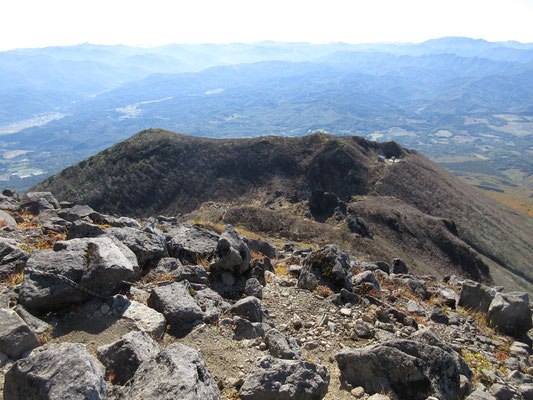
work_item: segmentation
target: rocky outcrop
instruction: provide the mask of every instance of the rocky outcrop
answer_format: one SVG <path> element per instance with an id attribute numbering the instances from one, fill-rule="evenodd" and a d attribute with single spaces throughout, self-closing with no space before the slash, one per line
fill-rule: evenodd
<path id="1" fill-rule="evenodd" d="M 327 393 L 330 377 L 326 368 L 322 365 L 305 361 L 282 360 L 268 356 L 257 360 L 251 371 L 246 378 L 239 392 L 239 397 L 243 400 L 321 400 Z"/>
<path id="2" fill-rule="evenodd" d="M 213 232 L 197 227 L 188 223 L 184 223 L 166 233 L 166 243 L 169 255 L 178 259 L 185 264 L 196 264 L 201 260 L 211 258 L 217 246 L 219 236 Z"/>
<path id="3" fill-rule="evenodd" d="M 148 300 L 148 305 L 163 314 L 168 322 L 175 325 L 188 324 L 203 318 L 204 314 L 202 310 L 193 297 L 197 293 L 190 286 L 188 282 L 177 282 L 172 284 L 155 288 L 152 292 Z"/>
<path id="4" fill-rule="evenodd" d="M 376 393 L 393 391 L 402 398 L 414 399 L 424 399 L 429 396 L 436 395 L 439 399 L 448 400 L 455 400 L 459 395 L 460 373 L 452 356 L 445 351 L 437 347 L 407 340 L 393 340 L 379 345 L 366 347 L 359 349 L 345 349 L 336 354 L 336 358 L 341 374 L 342 381 L 354 387 L 363 386 L 368 393 Z"/>
<path id="5" fill-rule="evenodd" d="M 132 378 L 141 363 L 149 360 L 154 357 L 159 353 L 160 349 L 156 342 L 144 332 L 140 331 L 134 331 L 125 335 L 119 340 L 108 345 L 99 347 L 97 353 L 99 360 L 105 365 L 107 374 L 115 376 L 112 383 L 122 385 Z"/>
<path id="6" fill-rule="evenodd" d="M 105 373 L 103 365 L 94 357 L 88 353 L 84 345 L 68 343 L 54 343 L 48 344 L 33 351 L 28 357 L 18 360 L 5 376 L 4 400 L 51 399 L 98 400 L 107 398 L 107 387 L 104 379 Z"/>
<path id="7" fill-rule="evenodd" d="M 60 308 L 66 305 L 80 303 L 90 298 L 91 294 L 80 289 L 76 284 L 98 293 L 102 296 L 111 296 L 122 286 L 124 281 L 135 280 L 139 275 L 139 269 L 135 255 L 126 247 L 120 243 L 109 238 L 92 238 L 90 239 L 75 239 L 68 241 L 56 243 L 53 249 L 33 252 L 28 260 L 20 295 L 20 303 L 28 307 L 44 310 L 51 310 Z"/>
<path id="8" fill-rule="evenodd" d="M 15 359 L 17 359 L 25 352 L 33 349 L 39 345 L 38 339 L 34 333 L 21 317 L 14 310 L 4 309 L 0 309 L 0 351 Z"/>
<path id="9" fill-rule="evenodd" d="M 126 400 L 150 400 L 169 399 L 192 400 L 220 400 L 220 393 L 216 383 L 207 369 L 203 360 L 197 351 L 180 343 L 175 343 L 163 350 L 156 356 L 144 362 L 139 366 L 121 398 Z"/>
<path id="10" fill-rule="evenodd" d="M 298 287 L 309 290 L 313 290 L 318 286 L 327 286 L 334 290 L 339 290 L 343 288 L 350 289 L 351 285 L 349 277 L 350 259 L 348 254 L 335 245 L 329 245 L 322 248 L 309 254 L 304 261 L 303 268 L 300 273 L 298 281 Z"/>
<path id="11" fill-rule="evenodd" d="M 487 317 L 489 324 L 501 332 L 505 334 L 519 338 L 526 334 L 532 327 L 532 313 L 529 304 L 529 298 L 527 293 L 497 293 L 489 306 L 487 313 Z"/>
<path id="12" fill-rule="evenodd" d="M 215 259 L 211 266 L 211 271 L 214 273 L 230 272 L 235 274 L 240 275 L 247 271 L 250 266 L 250 251 L 248 247 L 241 237 L 237 233 L 231 225 L 227 225 L 219 238 L 215 252 Z"/>

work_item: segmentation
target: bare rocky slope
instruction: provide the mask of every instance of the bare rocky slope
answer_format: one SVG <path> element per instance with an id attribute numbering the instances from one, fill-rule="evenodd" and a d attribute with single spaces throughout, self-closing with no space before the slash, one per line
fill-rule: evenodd
<path id="1" fill-rule="evenodd" d="M 412 273 L 409 261 L 381 259 L 369 263 L 336 245 L 308 246 L 261 236 L 230 225 L 193 224 L 174 217 L 159 216 L 140 219 L 102 214 L 88 206 L 58 201 L 48 192 L 30 192 L 23 196 L 6 190 L 0 197 L 0 348 L 0 398 L 5 400 L 70 399 L 154 400 L 165 399 L 209 400 L 230 399 L 253 400 L 345 400 L 352 399 L 385 400 L 519 400 L 530 399 L 533 393 L 532 340 L 532 314 L 528 295 L 488 286 L 453 275 L 444 279 Z M 201 212 L 213 213 L 225 206 L 213 203 Z M 359 220 L 358 233 L 369 235 Z M 244 211 L 229 207 L 227 214 Z"/>
<path id="2" fill-rule="evenodd" d="M 408 259 L 414 271 L 443 277 L 453 273 L 487 283 L 533 291 L 533 219 L 518 213 L 485 196 L 478 190 L 464 183 L 417 152 L 404 149 L 394 142 L 376 143 L 357 137 L 341 137 L 319 134 L 298 138 L 267 137 L 252 139 L 209 139 L 192 137 L 151 128 L 57 174 L 31 190 L 50 191 L 60 199 L 88 204 L 98 211 L 141 217 L 158 214 L 171 216 L 189 213 L 191 218 L 239 225 L 274 236 L 314 243 L 337 243 L 369 260 L 389 258 L 391 254 Z M 216 212 L 210 202 L 215 202 L 220 212 Z"/>

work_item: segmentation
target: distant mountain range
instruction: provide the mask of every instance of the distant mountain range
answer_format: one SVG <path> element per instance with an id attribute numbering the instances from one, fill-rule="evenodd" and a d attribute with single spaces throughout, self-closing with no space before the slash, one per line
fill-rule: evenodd
<path id="1" fill-rule="evenodd" d="M 533 191 L 533 45 L 514 42 L 490 42 L 465 38 L 441 38 L 418 44 L 369 44 L 355 45 L 339 43 L 324 45 L 266 42 L 253 44 L 205 45 L 171 45 L 154 48 L 90 45 L 14 50 L 0 53 L 0 173 L 0 186 L 24 189 L 52 174 L 146 128 L 159 128 L 205 137 L 300 136 L 319 131 L 340 135 L 359 135 L 379 141 L 392 140 L 421 151 L 480 187 L 529 198 Z"/>

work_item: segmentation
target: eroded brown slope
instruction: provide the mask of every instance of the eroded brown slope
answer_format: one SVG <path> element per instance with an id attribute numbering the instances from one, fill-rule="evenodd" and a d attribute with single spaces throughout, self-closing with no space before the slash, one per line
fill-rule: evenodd
<path id="1" fill-rule="evenodd" d="M 355 137 L 338 137 L 316 134 L 300 138 L 267 137 L 252 139 L 228 139 L 220 140 L 190 137 L 160 130 L 147 130 L 47 179 L 32 190 L 50 190 L 60 199 L 86 203 L 103 212 L 141 216 L 190 212 L 207 201 L 232 203 L 236 205 L 263 204 L 277 191 L 287 194 L 293 202 L 305 204 L 313 190 L 333 193 L 348 204 L 348 215 L 366 217 L 379 234 L 370 245 L 350 247 L 369 254 L 400 253 L 410 256 L 419 269 L 428 272 L 438 270 L 438 275 L 459 269 L 470 277 L 530 290 L 533 279 L 533 220 L 501 205 L 415 152 L 403 149 L 394 142 L 378 143 Z M 401 157 L 401 163 L 378 162 L 378 155 Z M 396 226 L 391 221 L 391 216 L 397 217 Z M 348 239 L 353 240 L 354 235 L 346 232 Z"/>

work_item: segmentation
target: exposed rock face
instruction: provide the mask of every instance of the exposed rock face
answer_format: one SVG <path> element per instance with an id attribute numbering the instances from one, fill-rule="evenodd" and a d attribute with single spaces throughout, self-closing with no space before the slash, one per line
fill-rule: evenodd
<path id="1" fill-rule="evenodd" d="M 49 209 L 59 209 L 60 207 L 59 202 L 55 198 L 50 192 L 27 192 L 23 197 L 20 204 L 20 208 L 23 209 L 32 214 L 39 214 L 41 211 Z"/>
<path id="2" fill-rule="evenodd" d="M 216 247 L 215 256 L 215 260 L 211 267 L 211 271 L 214 273 L 220 273 L 226 271 L 241 275 L 250 268 L 250 251 L 247 245 L 240 237 L 231 225 L 227 225 L 221 235 Z"/>
<path id="3" fill-rule="evenodd" d="M 278 358 L 292 360 L 302 359 L 302 355 L 299 347 L 297 343 L 294 339 L 286 339 L 285 337 L 281 332 L 274 328 L 272 328 L 266 332 L 265 338 L 265 342 L 268 346 L 269 351 L 272 356 Z"/>
<path id="4" fill-rule="evenodd" d="M 6 279 L 11 273 L 22 270 L 26 262 L 30 255 L 18 247 L 16 246 L 20 243 L 14 240 L 1 238 L 0 241 L 0 280 Z"/>
<path id="5" fill-rule="evenodd" d="M 104 346 L 98 348 L 97 354 L 99 359 L 105 366 L 108 374 L 114 374 L 115 378 L 113 383 L 122 385 L 132 378 L 135 372 L 141 363 L 149 360 L 154 357 L 159 353 L 160 349 L 156 342 L 144 332 L 140 331 L 134 331 L 125 335 L 119 340 L 111 344 Z"/>
<path id="6" fill-rule="evenodd" d="M 20 357 L 26 351 L 31 350 L 39 345 L 38 339 L 34 333 L 21 317 L 14 310 L 0 309 L 0 351 L 16 359 Z"/>
<path id="7" fill-rule="evenodd" d="M 261 301 L 257 297 L 249 296 L 235 303 L 229 310 L 232 315 L 236 315 L 241 317 L 247 319 L 252 322 L 261 322 L 262 318 L 261 307 Z"/>
<path id="8" fill-rule="evenodd" d="M 53 250 L 34 251 L 27 263 L 27 268 L 21 290 L 20 299 L 22 305 L 43 310 L 57 309 L 66 305 L 80 303 L 90 298 L 89 294 L 75 287 L 61 279 L 61 275 L 104 296 L 109 296 L 119 289 L 123 281 L 135 280 L 139 275 L 139 269 L 135 255 L 125 246 L 109 238 L 93 238 L 89 239 L 75 239 L 68 241 L 56 243 Z"/>
<path id="9" fill-rule="evenodd" d="M 323 398 L 327 392 L 330 378 L 329 374 L 325 367 L 319 364 L 311 363 L 304 361 L 282 360 L 267 356 L 258 360 L 249 374 L 240 390 L 239 395 L 242 400 L 319 400 Z"/>
<path id="10" fill-rule="evenodd" d="M 163 314 L 169 323 L 179 325 L 179 324 L 190 323 L 203 318 L 204 314 L 202 310 L 193 297 L 194 291 L 187 282 L 177 282 L 169 285 L 154 288 L 148 300 L 148 305 Z"/>
<path id="11" fill-rule="evenodd" d="M 57 344 L 46 345 L 35 350 L 26 358 L 20 360 L 7 372 L 5 380 L 4 395 L 5 400 L 49 399 L 98 400 L 107 398 L 107 387 L 104 379 L 105 373 L 104 367 L 98 360 L 88 353 L 84 345 L 80 344 L 65 343 Z"/>
<path id="12" fill-rule="evenodd" d="M 348 254 L 335 245 L 329 245 L 309 254 L 304 261 L 304 265 L 298 280 L 298 287 L 310 290 L 314 290 L 317 286 L 321 285 L 328 286 L 335 290 L 339 290 L 343 288 L 350 289 L 351 285 L 349 278 L 350 258 Z"/>
<path id="13" fill-rule="evenodd" d="M 207 370 L 204 362 L 196 350 L 178 343 L 174 343 L 154 357 L 142 363 L 136 371 L 122 398 L 130 400 L 153 400 L 166 399 L 195 400 L 220 400 L 220 393 L 215 381 Z"/>
<path id="14" fill-rule="evenodd" d="M 489 323 L 501 332 L 518 338 L 527 333 L 532 327 L 532 314 L 529 305 L 529 299 L 527 293 L 512 293 L 506 294 L 502 293 L 498 293 L 490 304 L 488 309 L 487 316 Z"/>
<path id="15" fill-rule="evenodd" d="M 341 379 L 355 387 L 363 386 L 367 392 L 372 393 L 386 392 L 392 390 L 402 398 L 417 399 L 422 399 L 435 394 L 439 399 L 452 400 L 457 398 L 459 391 L 460 373 L 452 356 L 443 350 L 437 347 L 406 340 L 393 340 L 375 346 L 371 346 L 359 349 L 343 349 L 335 356 L 341 372 Z"/>
<path id="16" fill-rule="evenodd" d="M 468 309 L 471 309 L 475 311 L 487 312 L 490 304 L 496 295 L 497 291 L 480 283 L 469 280 L 465 280 L 462 284 L 458 305 Z"/>
<path id="17" fill-rule="evenodd" d="M 167 250 L 165 244 L 165 240 L 163 236 L 157 233 L 152 233 L 133 228 L 125 227 L 121 228 L 111 228 L 106 230 L 105 233 L 113 236 L 129 248 L 137 257 L 138 262 L 141 269 L 145 269 L 157 265 L 160 259 L 167 256 Z"/>
<path id="18" fill-rule="evenodd" d="M 213 232 L 199 228 L 188 223 L 184 223 L 166 234 L 167 247 L 169 255 L 178 259 L 185 264 L 197 264 L 202 259 L 206 259 L 211 257 L 217 247 L 219 236 Z"/>

